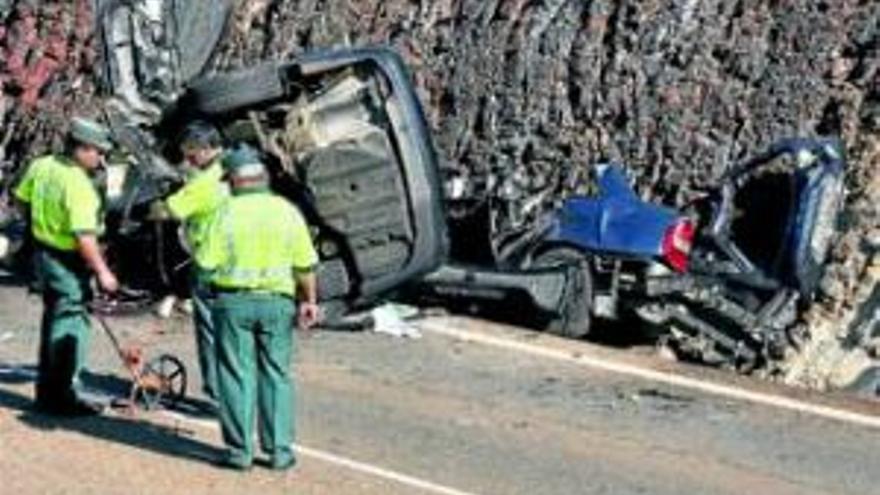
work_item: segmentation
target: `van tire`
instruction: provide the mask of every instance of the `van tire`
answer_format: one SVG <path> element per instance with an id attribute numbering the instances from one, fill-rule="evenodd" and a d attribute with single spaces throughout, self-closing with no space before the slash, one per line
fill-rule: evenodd
<path id="1" fill-rule="evenodd" d="M 194 81 L 189 88 L 189 99 L 194 109 L 204 114 L 218 114 L 236 110 L 244 107 L 278 99 L 285 95 L 284 85 L 279 65 L 275 63 L 267 63 L 253 67 L 220 75 L 210 76 Z"/>

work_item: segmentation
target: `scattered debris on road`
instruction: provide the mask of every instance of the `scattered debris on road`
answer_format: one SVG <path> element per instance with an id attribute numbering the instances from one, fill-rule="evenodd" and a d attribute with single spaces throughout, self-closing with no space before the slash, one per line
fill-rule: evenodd
<path id="1" fill-rule="evenodd" d="M 408 321 L 419 316 L 418 308 L 397 304 L 387 303 L 376 307 L 370 311 L 370 315 L 373 320 L 372 331 L 378 333 L 399 337 L 418 339 L 423 336 L 417 327 Z"/>

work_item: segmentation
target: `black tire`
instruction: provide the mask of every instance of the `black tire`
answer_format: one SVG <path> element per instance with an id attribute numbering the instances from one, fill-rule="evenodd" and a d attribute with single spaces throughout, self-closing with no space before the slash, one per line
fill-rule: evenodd
<path id="1" fill-rule="evenodd" d="M 191 104 L 195 110 L 208 114 L 219 114 L 235 110 L 247 106 L 278 99 L 284 96 L 285 92 L 279 65 L 275 63 L 267 63 L 247 69 L 208 77 L 197 80 L 190 85 L 189 96 Z"/>
<path id="2" fill-rule="evenodd" d="M 587 255 L 575 248 L 562 246 L 547 249 L 534 258 L 532 266 L 538 268 L 565 265 L 578 265 L 580 268 L 575 279 L 571 281 L 569 293 L 564 306 L 557 317 L 553 318 L 545 327 L 545 331 L 557 335 L 570 338 L 583 338 L 590 333 L 592 322 L 592 307 L 593 289 L 592 278 Z"/>
<path id="3" fill-rule="evenodd" d="M 216 0 L 209 2 L 174 2 L 174 19 L 177 31 L 176 44 L 180 59 L 180 79 L 187 82 L 200 74 L 208 63 L 224 33 L 234 4 L 229 0 Z"/>

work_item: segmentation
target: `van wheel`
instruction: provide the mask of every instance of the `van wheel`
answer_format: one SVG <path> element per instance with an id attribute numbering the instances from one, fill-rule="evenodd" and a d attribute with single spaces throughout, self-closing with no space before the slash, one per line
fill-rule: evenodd
<path id="1" fill-rule="evenodd" d="M 193 108 L 198 111 L 208 114 L 218 114 L 239 109 L 243 107 L 262 103 L 280 98 L 285 94 L 284 86 L 280 66 L 272 61 L 257 66 L 232 72 L 210 76 L 196 80 L 190 85 L 189 94 Z"/>
<path id="2" fill-rule="evenodd" d="M 566 265 L 575 265 L 579 267 L 574 278 L 568 286 L 564 305 L 559 314 L 548 323 L 545 329 L 549 333 L 570 338 L 582 338 L 588 335 L 591 329 L 593 288 L 588 256 L 579 250 L 571 247 L 556 247 L 546 250 L 535 257 L 532 266 L 536 268 L 555 267 Z"/>

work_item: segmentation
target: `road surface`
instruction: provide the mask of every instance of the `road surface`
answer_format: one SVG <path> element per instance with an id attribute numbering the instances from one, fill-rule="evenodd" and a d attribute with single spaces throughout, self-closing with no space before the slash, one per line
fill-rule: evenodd
<path id="1" fill-rule="evenodd" d="M 95 418 L 57 420 L 30 411 L 40 302 L 17 287 L 0 288 L 0 468 L 3 493 L 168 493 L 463 494 L 744 494 L 880 494 L 880 413 L 876 404 L 793 391 L 702 369 L 687 368 L 629 352 L 606 349 L 466 319 L 437 317 L 424 321 L 422 339 L 405 339 L 370 333 L 320 333 L 298 340 L 297 395 L 299 466 L 283 475 L 258 467 L 246 474 L 223 471 L 209 464 L 221 446 L 215 421 L 192 411 L 114 412 Z M 125 342 L 141 341 L 152 355 L 170 351 L 185 359 L 192 375 L 197 375 L 189 326 L 184 318 L 160 322 L 148 317 L 113 319 L 112 324 Z M 96 332 L 92 338 L 90 383 L 104 391 L 124 392 L 125 376 L 107 338 Z"/>

